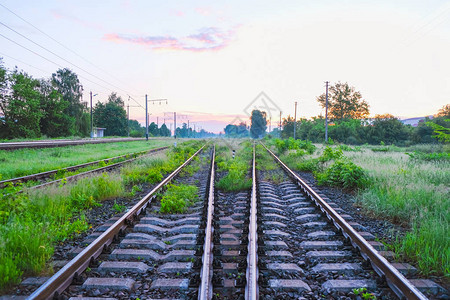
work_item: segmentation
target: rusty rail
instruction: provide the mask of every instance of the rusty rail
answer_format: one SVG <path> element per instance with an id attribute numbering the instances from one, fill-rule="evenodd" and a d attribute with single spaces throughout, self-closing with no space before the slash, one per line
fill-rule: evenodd
<path id="1" fill-rule="evenodd" d="M 288 174 L 300 187 L 316 204 L 327 216 L 334 224 L 337 228 L 341 230 L 345 237 L 350 239 L 354 247 L 357 247 L 360 251 L 365 260 L 369 260 L 373 268 L 379 276 L 385 277 L 388 284 L 399 298 L 427 300 L 428 298 L 424 295 L 391 264 L 382 256 L 350 225 L 324 200 L 308 185 L 296 174 L 291 170 L 269 149 L 264 144 L 260 144 L 266 149 Z"/>
<path id="2" fill-rule="evenodd" d="M 84 271 L 88 266 L 91 260 L 96 258 L 100 255 L 104 248 L 110 245 L 114 237 L 118 235 L 120 231 L 126 228 L 127 224 L 131 224 L 156 196 L 157 192 L 171 181 L 184 167 L 190 163 L 192 159 L 202 151 L 206 145 L 204 145 L 180 166 L 128 211 L 118 220 L 74 258 L 36 290 L 28 299 L 50 299 L 59 294 L 70 285 L 73 279 Z"/>

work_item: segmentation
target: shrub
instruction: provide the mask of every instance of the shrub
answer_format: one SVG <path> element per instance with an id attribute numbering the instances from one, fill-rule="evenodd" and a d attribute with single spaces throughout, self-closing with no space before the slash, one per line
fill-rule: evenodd
<path id="1" fill-rule="evenodd" d="M 198 193 L 198 188 L 192 185 L 188 185 L 180 184 L 182 185 L 177 185 L 169 184 L 166 191 L 161 199 L 161 204 L 160 211 L 163 213 L 181 213 L 185 211 L 188 206 L 193 204 L 198 198 L 197 191 Z"/>
<path id="2" fill-rule="evenodd" d="M 317 172 L 316 175 L 319 185 L 328 185 L 342 187 L 348 189 L 353 189 L 360 188 L 364 186 L 370 182 L 366 173 L 363 169 L 352 162 L 348 160 L 341 159 L 335 161 L 332 165 L 323 172 Z"/>
<path id="3" fill-rule="evenodd" d="M 324 150 L 322 154 L 318 159 L 321 162 L 327 162 L 327 161 L 339 159 L 343 157 L 343 153 L 341 148 L 335 148 L 334 150 L 329 146 L 327 146 Z"/>

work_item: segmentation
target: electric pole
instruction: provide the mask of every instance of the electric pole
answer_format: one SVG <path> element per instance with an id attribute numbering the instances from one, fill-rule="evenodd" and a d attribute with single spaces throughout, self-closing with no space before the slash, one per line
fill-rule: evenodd
<path id="1" fill-rule="evenodd" d="M 326 83 L 326 102 L 325 119 L 325 143 L 329 142 L 328 141 L 328 86 L 329 82 L 327 80 Z"/>
<path id="2" fill-rule="evenodd" d="M 280 110 L 279 126 L 279 138 L 281 138 L 282 123 L 281 119 L 282 113 Z"/>
<path id="3" fill-rule="evenodd" d="M 297 102 L 295 102 L 295 106 L 294 121 L 294 130 L 293 134 L 294 132 L 293 136 L 294 134 L 294 141 L 296 138 L 296 118 L 297 106 Z"/>
<path id="4" fill-rule="evenodd" d="M 176 140 L 176 112 L 174 112 L 174 137 Z"/>
<path id="5" fill-rule="evenodd" d="M 92 102 L 92 91 L 90 91 L 90 109 L 91 125 L 91 138 L 93 138 L 93 117 Z"/>
<path id="6" fill-rule="evenodd" d="M 127 127 L 128 131 L 127 129 L 128 133 L 128 138 L 130 135 L 130 128 L 129 124 L 130 126 L 129 122 L 130 124 L 129 119 L 129 103 L 127 106 L 127 125 L 128 125 Z"/>
<path id="7" fill-rule="evenodd" d="M 145 99 L 146 107 L 145 105 L 146 115 L 146 139 L 148 142 L 149 133 L 148 129 L 149 123 L 148 125 L 149 120 L 148 107 L 148 102 L 152 102 L 154 104 L 155 102 L 159 102 L 160 106 L 163 101 L 165 101 L 167 105 L 168 102 L 167 99 L 158 99 L 148 100 L 147 98 L 147 94 L 145 95 Z"/>

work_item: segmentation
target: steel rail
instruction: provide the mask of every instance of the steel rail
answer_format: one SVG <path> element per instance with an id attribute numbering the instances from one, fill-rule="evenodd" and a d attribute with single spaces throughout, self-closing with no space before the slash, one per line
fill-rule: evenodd
<path id="1" fill-rule="evenodd" d="M 73 145 L 94 144 L 104 143 L 121 142 L 126 142 L 133 141 L 146 140 L 143 138 L 114 138 L 106 139 L 100 138 L 102 139 L 92 139 L 94 140 L 89 139 L 83 140 L 84 139 L 76 140 L 57 140 L 41 141 L 19 142 L 10 142 L 0 143 L 0 150 L 11 150 L 27 148 L 47 148 L 69 146 Z"/>
<path id="2" fill-rule="evenodd" d="M 350 225 L 324 200 L 307 184 L 296 174 L 291 170 L 269 149 L 262 143 L 260 144 L 266 149 L 288 174 L 292 178 L 293 178 L 303 191 L 312 199 L 334 224 L 337 228 L 341 230 L 345 237 L 350 239 L 354 247 L 358 247 L 364 259 L 369 260 L 373 268 L 377 273 L 380 276 L 384 277 L 391 288 L 399 298 L 427 300 L 428 298 L 424 295 L 407 279 L 375 249 Z"/>
<path id="3" fill-rule="evenodd" d="M 211 168 L 209 186 L 208 202 L 207 217 L 207 222 L 205 230 L 205 240 L 203 248 L 204 249 L 202 259 L 202 267 L 200 275 L 201 283 L 199 288 L 198 299 L 204 300 L 208 299 L 212 299 L 213 295 L 213 287 L 212 283 L 213 269 L 213 246 L 212 237 L 214 230 L 212 222 L 213 221 L 214 207 L 214 191 L 215 169 L 215 147 L 214 145 L 212 155 L 211 164 Z"/>
<path id="4" fill-rule="evenodd" d="M 123 155 L 90 162 L 72 166 L 67 167 L 57 170 L 53 170 L 37 173 L 5 180 L 0 181 L 0 188 L 2 188 L 9 183 L 25 182 L 38 179 L 47 178 L 55 174 L 59 171 L 74 171 L 79 169 L 97 164 L 101 162 L 105 162 L 106 163 L 118 159 L 125 158 L 128 156 L 132 156 L 135 158 L 140 155 L 147 153 L 149 154 L 152 153 L 164 150 L 168 148 L 168 146 L 162 147 Z M 124 163 L 134 160 L 132 159 L 124 161 L 118 163 Z M 102 169 L 99 168 L 95 170 Z M 109 165 L 108 167 L 113 165 Z"/>
<path id="5" fill-rule="evenodd" d="M 157 192 L 168 183 L 197 155 L 205 148 L 206 144 L 195 153 L 144 197 L 118 220 L 74 258 L 48 280 L 34 292 L 30 295 L 28 299 L 50 299 L 59 294 L 70 285 L 73 279 L 84 271 L 89 265 L 90 261 L 96 258 L 100 255 L 104 248 L 110 245 L 114 237 L 118 235 L 120 231 L 126 228 L 128 224 L 132 224 L 134 220 L 148 205 L 156 196 Z"/>
<path id="6" fill-rule="evenodd" d="M 257 210 L 256 187 L 256 164 L 255 145 L 253 145 L 252 175 L 252 187 L 250 209 L 250 217 L 248 238 L 249 244 L 248 243 L 247 265 L 246 276 L 245 299 L 250 300 L 255 300 L 259 299 L 259 295 L 258 278 L 259 274 L 258 267 L 258 246 L 257 242 L 258 238 L 257 231 Z"/>

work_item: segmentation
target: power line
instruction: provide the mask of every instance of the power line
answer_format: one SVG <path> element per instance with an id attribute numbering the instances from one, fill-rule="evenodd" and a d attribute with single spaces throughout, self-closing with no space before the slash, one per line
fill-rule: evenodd
<path id="1" fill-rule="evenodd" d="M 26 47 L 7 37 L 0 33 L 0 36 L 21 47 L 42 58 L 51 63 L 52 63 L 61 68 L 64 69 L 64 67 L 57 63 L 49 59 L 30 49 Z M 107 90 L 114 91 L 111 89 L 94 82 L 91 80 L 79 75 L 82 79 L 83 78 L 88 81 L 103 88 Z"/>
<path id="2" fill-rule="evenodd" d="M 64 48 L 77 56 L 82 59 L 86 62 L 98 69 L 112 78 L 113 78 L 118 81 L 122 81 L 121 80 L 99 67 L 74 51 L 57 40 L 34 25 L 20 16 L 16 13 L 4 5 L 0 3 L 0 7 L 1 6 L 8 11 L 38 31 Z"/>
<path id="3" fill-rule="evenodd" d="M 5 54 L 1 52 L 0 51 L 0 55 L 4 57 L 8 57 L 8 58 L 19 62 L 23 64 L 28 65 L 28 66 L 36 69 L 45 73 L 50 73 L 47 71 L 43 70 L 39 68 L 29 64 L 25 62 L 10 56 Z"/>
<path id="4" fill-rule="evenodd" d="M 93 77 L 115 88 L 124 91 L 125 93 L 129 93 L 128 92 L 106 81 L 95 75 L 84 69 L 69 61 L 57 54 L 43 46 L 35 42 L 29 38 L 0 21 L 0 24 L 31 42 L 41 48 L 45 50 L 59 58 L 77 68 L 83 71 Z"/>

